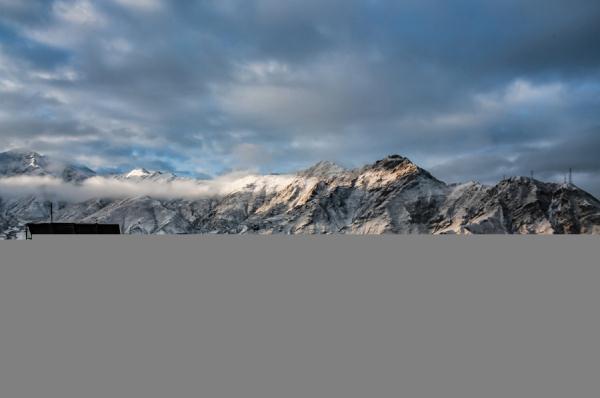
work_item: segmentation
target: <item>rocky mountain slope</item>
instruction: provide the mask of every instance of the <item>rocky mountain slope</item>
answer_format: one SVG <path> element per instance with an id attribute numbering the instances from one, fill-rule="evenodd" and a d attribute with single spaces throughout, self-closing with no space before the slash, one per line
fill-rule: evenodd
<path id="1" fill-rule="evenodd" d="M 600 201 L 572 184 L 554 184 L 523 177 L 508 178 L 493 186 L 485 186 L 474 182 L 449 185 L 439 180 L 404 157 L 393 155 L 361 168 L 348 170 L 329 162 L 322 162 L 297 174 L 284 176 L 245 176 L 230 180 L 228 187 L 191 198 L 163 198 L 146 195 L 130 197 L 100 197 L 84 200 L 54 200 L 54 220 L 65 222 L 83 222 L 118 223 L 127 234 L 188 234 L 211 233 L 236 234 L 437 234 L 600 234 Z M 96 174 L 83 166 L 65 165 L 57 168 L 51 161 L 36 153 L 10 153 L 0 153 L 0 179 L 22 175 L 49 176 L 60 178 L 68 184 L 80 184 Z M 0 239 L 23 238 L 25 223 L 49 220 L 47 199 L 34 194 L 19 196 L 3 194 L 0 198 Z M 121 181 L 163 184 L 166 193 L 179 178 L 173 174 L 136 169 L 129 173 L 108 177 Z"/>

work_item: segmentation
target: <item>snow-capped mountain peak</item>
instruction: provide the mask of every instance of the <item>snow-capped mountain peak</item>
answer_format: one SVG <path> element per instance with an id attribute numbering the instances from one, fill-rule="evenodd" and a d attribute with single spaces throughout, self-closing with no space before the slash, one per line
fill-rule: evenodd
<path id="1" fill-rule="evenodd" d="M 41 155 L 38 154 L 34 152 L 31 152 L 25 156 L 25 161 L 26 159 L 29 163 L 28 162 L 28 167 L 35 168 L 41 168 L 40 162 L 42 159 Z"/>
<path id="2" fill-rule="evenodd" d="M 45 157 L 35 152 L 12 150 L 0 153 L 0 175 L 5 176 L 30 175 L 39 175 L 52 174 L 46 169 L 48 166 L 48 162 Z"/>
<path id="3" fill-rule="evenodd" d="M 172 173 L 159 171 L 148 170 L 144 168 L 135 168 L 130 171 L 126 173 L 116 176 L 116 178 L 121 180 L 142 181 L 167 182 L 172 181 L 178 179 L 176 175 Z"/>
<path id="4" fill-rule="evenodd" d="M 25 176 L 49 176 L 63 179 L 68 182 L 78 182 L 96 175 L 94 171 L 84 166 L 51 159 L 36 152 L 30 151 L 12 150 L 0 153 L 0 176 L 4 177 Z"/>
<path id="5" fill-rule="evenodd" d="M 137 168 L 133 169 L 124 176 L 127 178 L 142 178 L 150 176 L 152 173 L 144 168 Z"/>

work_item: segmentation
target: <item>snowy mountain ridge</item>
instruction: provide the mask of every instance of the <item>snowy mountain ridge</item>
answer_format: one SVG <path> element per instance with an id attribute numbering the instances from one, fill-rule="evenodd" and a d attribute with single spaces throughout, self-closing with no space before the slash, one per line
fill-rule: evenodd
<path id="1" fill-rule="evenodd" d="M 193 234 L 210 233 L 233 234 L 568 234 L 600 234 L 600 201 L 572 184 L 553 184 L 525 177 L 510 177 L 491 187 L 474 182 L 447 185 L 403 156 L 392 155 L 364 167 L 349 170 L 330 162 L 320 162 L 308 169 L 291 175 L 229 175 L 210 180 L 197 180 L 178 177 L 170 173 L 138 169 L 119 175 L 101 177 L 84 166 L 62 165 L 33 152 L 23 153 L 0 153 L 0 179 L 24 176 L 51 176 L 62 179 L 67 189 L 77 185 L 82 189 L 112 181 L 111 190 L 98 189 L 102 194 L 82 200 L 53 199 L 55 221 L 117 223 L 127 234 Z M 0 192 L 0 238 L 11 239 L 24 237 L 24 223 L 45 221 L 49 219 L 47 198 L 35 194 L 7 195 Z M 120 188 L 127 189 L 122 195 L 114 195 Z"/>
<path id="2" fill-rule="evenodd" d="M 135 168 L 128 172 L 120 175 L 115 176 L 115 178 L 122 180 L 152 181 L 172 181 L 178 178 L 175 174 L 171 173 L 167 173 L 160 171 L 150 171 L 144 168 Z"/>
<path id="3" fill-rule="evenodd" d="M 0 153 L 0 177 L 23 176 L 23 175 L 32 176 L 52 176 L 61 178 L 66 182 L 79 181 L 97 175 L 94 171 L 84 166 L 62 162 L 61 161 L 51 160 L 44 156 L 32 151 L 23 151 L 13 150 Z"/>

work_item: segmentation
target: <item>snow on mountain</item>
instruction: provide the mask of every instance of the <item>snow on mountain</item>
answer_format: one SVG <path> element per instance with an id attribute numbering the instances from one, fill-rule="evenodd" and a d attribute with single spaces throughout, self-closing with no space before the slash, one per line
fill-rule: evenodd
<path id="1" fill-rule="evenodd" d="M 178 178 L 175 174 L 158 171 L 149 171 L 144 168 L 135 168 L 128 172 L 120 175 L 117 175 L 116 178 L 122 180 L 145 181 L 149 181 L 164 182 L 176 180 Z"/>
<path id="2" fill-rule="evenodd" d="M 48 174 L 46 167 L 48 166 L 48 162 L 46 158 L 34 152 L 8 151 L 6 152 L 0 153 L 0 176 L 34 175 L 44 175 Z"/>
<path id="3" fill-rule="evenodd" d="M 298 173 L 299 176 L 306 177 L 334 177 L 347 171 L 345 168 L 332 162 L 326 161 L 322 161 L 309 168 L 305 170 Z"/>
<path id="4" fill-rule="evenodd" d="M 48 159 L 48 158 L 35 152 L 27 151 L 7 151 L 0 154 L 0 177 L 31 176 L 50 176 L 57 177 L 69 182 L 77 182 L 96 175 L 94 171 L 84 166 L 77 165 Z"/>
<path id="5" fill-rule="evenodd" d="M 143 178 L 148 176 L 152 174 L 150 172 L 143 168 L 132 169 L 129 173 L 125 174 L 125 178 Z"/>
<path id="6" fill-rule="evenodd" d="M 572 184 L 552 184 L 524 177 L 511 177 L 491 187 L 474 182 L 447 185 L 404 157 L 393 155 L 361 168 L 349 170 L 329 162 L 321 162 L 308 169 L 292 175 L 260 175 L 234 174 L 211 180 L 182 179 L 170 173 L 137 169 L 111 178 L 136 186 L 159 186 L 149 192 L 167 192 L 171 195 L 154 196 L 150 194 L 118 198 L 97 198 L 81 201 L 54 201 L 54 216 L 56 221 L 118 223 L 124 233 L 141 234 L 217 233 L 232 234 L 248 233 L 265 234 L 415 234 L 600 234 L 600 201 Z M 25 222 L 48 220 L 48 209 L 44 198 L 29 195 L 25 197 L 0 197 L 0 238 L 22 238 Z M 61 176 L 68 184 L 78 184 L 96 173 L 86 168 L 62 168 L 60 172 L 48 167 L 52 162 L 42 156 L 32 153 L 2 153 L 0 157 L 0 176 L 37 175 Z M 198 191 L 198 195 L 183 195 L 186 190 Z M 65 170 L 74 171 L 69 177 L 65 178 Z"/>

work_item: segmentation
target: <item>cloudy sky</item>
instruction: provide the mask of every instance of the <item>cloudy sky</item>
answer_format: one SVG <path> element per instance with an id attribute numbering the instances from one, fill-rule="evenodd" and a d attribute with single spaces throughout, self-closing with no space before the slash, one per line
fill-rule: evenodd
<path id="1" fill-rule="evenodd" d="M 331 160 L 352 168 L 393 153 L 403 154 L 448 182 L 474 179 L 492 183 L 506 175 L 528 175 L 532 169 L 538 178 L 561 182 L 568 167 L 575 169 L 575 183 L 600 196 L 600 2 L 596 0 L 221 0 L 176 1 L 154 0 L 0 0 L 0 150 L 26 148 L 107 171 L 129 169 L 138 166 L 193 175 L 219 175 L 232 170 L 253 169 L 263 172 L 286 172 L 306 167 L 319 160 Z"/>

